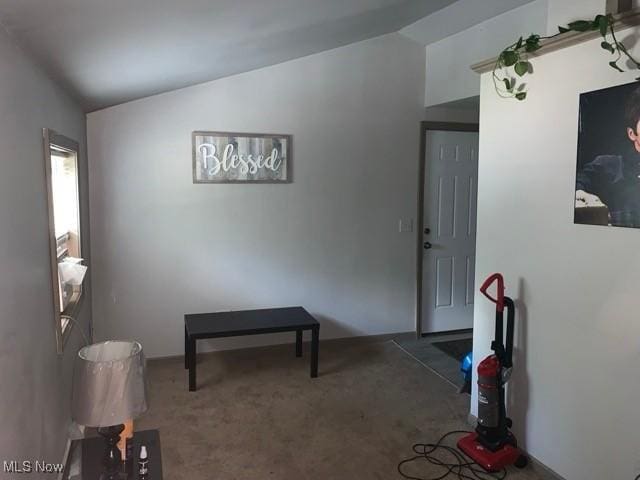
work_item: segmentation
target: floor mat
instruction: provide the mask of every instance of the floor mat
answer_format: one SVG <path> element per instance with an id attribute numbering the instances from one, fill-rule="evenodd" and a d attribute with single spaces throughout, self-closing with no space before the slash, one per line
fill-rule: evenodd
<path id="1" fill-rule="evenodd" d="M 468 353 L 472 351 L 473 346 L 473 342 L 472 338 L 467 338 L 463 339 L 454 340 L 438 342 L 433 342 L 432 345 L 459 362 L 461 362 Z"/>
<path id="2" fill-rule="evenodd" d="M 414 334 L 403 334 L 395 338 L 394 342 L 418 361 L 458 388 L 462 387 L 464 383 L 464 377 L 460 370 L 460 361 L 463 356 L 471 351 L 472 337 L 472 332 L 464 333 L 428 335 L 430 336 L 417 339 Z M 450 343 L 455 343 L 456 347 L 452 347 Z M 463 355 L 458 352 L 465 350 Z M 450 344 L 445 346 L 435 344 Z M 457 343 L 462 340 L 465 344 Z M 444 348 L 448 349 L 446 354 Z M 456 358 L 460 355 L 460 360 Z"/>

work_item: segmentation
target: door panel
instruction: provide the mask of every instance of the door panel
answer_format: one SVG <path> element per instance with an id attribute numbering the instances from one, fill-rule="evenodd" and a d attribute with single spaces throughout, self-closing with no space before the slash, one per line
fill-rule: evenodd
<path id="1" fill-rule="evenodd" d="M 426 136 L 424 225 L 426 229 L 423 240 L 431 244 L 431 248 L 423 250 L 422 332 L 427 333 L 472 328 L 475 265 L 476 213 L 477 189 L 477 156 L 478 132 L 427 131 Z"/>
<path id="2" fill-rule="evenodd" d="M 439 191 L 437 204 L 438 204 L 437 222 L 438 226 L 437 233 L 439 238 L 448 237 L 455 237 L 455 214 L 456 188 L 457 178 L 448 179 L 440 177 L 438 187 Z"/>
<path id="3" fill-rule="evenodd" d="M 436 307 L 443 307 L 452 306 L 453 283 L 453 263 L 454 259 L 450 257 L 445 258 L 438 258 L 436 261 Z"/>

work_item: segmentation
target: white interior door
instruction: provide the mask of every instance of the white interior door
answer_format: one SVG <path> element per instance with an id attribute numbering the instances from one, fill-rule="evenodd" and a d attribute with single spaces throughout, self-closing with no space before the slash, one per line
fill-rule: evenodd
<path id="1" fill-rule="evenodd" d="M 430 333 L 473 328 L 473 310 L 475 263 L 478 151 L 478 132 L 426 131 L 425 161 L 423 255 L 422 307 L 422 333 Z"/>

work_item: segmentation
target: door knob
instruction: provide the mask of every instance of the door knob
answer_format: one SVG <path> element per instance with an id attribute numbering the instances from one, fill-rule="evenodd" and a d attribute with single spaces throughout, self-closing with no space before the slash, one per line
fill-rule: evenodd
<path id="1" fill-rule="evenodd" d="M 432 244 L 429 242 L 424 242 L 423 246 L 425 250 L 426 248 L 427 250 L 432 248 Z"/>

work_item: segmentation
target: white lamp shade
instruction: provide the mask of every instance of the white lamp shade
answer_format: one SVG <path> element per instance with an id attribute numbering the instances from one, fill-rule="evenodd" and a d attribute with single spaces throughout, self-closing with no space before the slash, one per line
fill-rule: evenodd
<path id="1" fill-rule="evenodd" d="M 145 360 L 141 345 L 137 342 L 123 341 L 108 341 L 83 347 L 79 352 L 74 369 L 72 404 L 72 416 L 75 422 L 81 425 L 96 427 L 104 427 L 118 425 L 137 417 L 147 410 L 147 392 L 145 376 Z"/>

